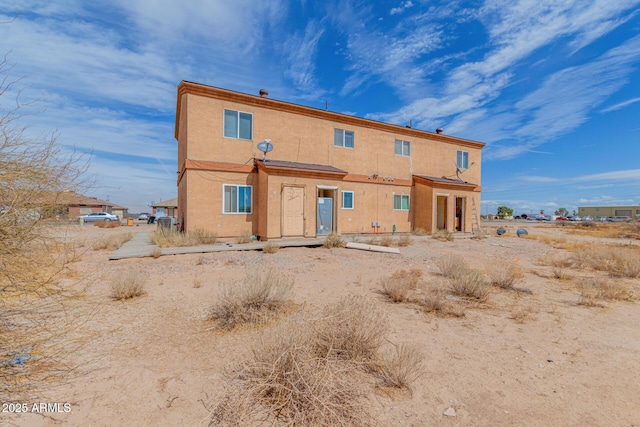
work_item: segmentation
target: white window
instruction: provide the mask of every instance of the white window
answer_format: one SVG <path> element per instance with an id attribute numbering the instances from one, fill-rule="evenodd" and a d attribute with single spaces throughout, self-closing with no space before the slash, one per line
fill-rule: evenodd
<path id="1" fill-rule="evenodd" d="M 464 169 L 468 169 L 468 161 L 469 153 L 466 151 L 457 150 L 457 157 L 456 164 L 458 168 L 464 170 Z"/>
<path id="2" fill-rule="evenodd" d="M 409 195 L 399 194 L 394 194 L 394 210 L 409 210 Z"/>
<path id="3" fill-rule="evenodd" d="M 342 209 L 353 209 L 354 205 L 354 192 L 352 191 L 343 191 L 342 194 Z"/>
<path id="4" fill-rule="evenodd" d="M 223 213 L 252 213 L 252 186 L 223 184 Z"/>
<path id="5" fill-rule="evenodd" d="M 354 148 L 354 132 L 341 129 L 334 129 L 334 145 L 337 146 L 347 148 Z"/>
<path id="6" fill-rule="evenodd" d="M 395 140 L 395 155 L 402 156 L 410 156 L 410 142 L 408 141 L 399 140 Z"/>
<path id="7" fill-rule="evenodd" d="M 224 137 L 251 140 L 252 138 L 252 114 L 248 113 L 224 109 Z"/>

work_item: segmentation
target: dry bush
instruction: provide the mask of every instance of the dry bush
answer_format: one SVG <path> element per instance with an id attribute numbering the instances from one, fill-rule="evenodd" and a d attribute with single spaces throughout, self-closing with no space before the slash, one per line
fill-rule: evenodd
<path id="1" fill-rule="evenodd" d="M 412 239 L 410 235 L 403 235 L 397 237 L 396 244 L 399 247 L 406 247 L 412 244 Z"/>
<path id="2" fill-rule="evenodd" d="M 556 279 L 564 281 L 569 280 L 573 277 L 569 271 L 566 268 L 562 267 L 553 267 L 552 270 L 552 277 L 556 278 Z"/>
<path id="3" fill-rule="evenodd" d="M 389 247 L 393 246 L 394 242 L 393 236 L 389 235 L 384 235 L 386 236 L 382 236 L 379 243 L 382 246 Z"/>
<path id="4" fill-rule="evenodd" d="M 345 247 L 346 243 L 337 233 L 331 232 L 331 233 L 327 235 L 324 241 L 323 246 L 323 247 L 328 248 L 330 248 Z"/>
<path id="5" fill-rule="evenodd" d="M 251 359 L 243 363 L 230 372 L 229 385 L 225 398 L 215 407 L 210 425 L 223 426 L 268 425 L 314 426 L 327 427 L 336 425 L 365 426 L 374 424 L 364 405 L 363 375 L 356 366 L 348 361 L 319 357 L 314 350 L 314 340 L 312 328 L 299 321 L 285 323 L 271 331 L 266 331 L 258 345 L 253 346 Z"/>
<path id="6" fill-rule="evenodd" d="M 465 307 L 449 299 L 446 291 L 439 286 L 430 289 L 423 295 L 411 299 L 411 302 L 420 306 L 425 313 L 433 313 L 439 316 L 464 317 L 465 315 Z"/>
<path id="7" fill-rule="evenodd" d="M 371 236 L 366 242 L 367 244 L 372 245 L 380 245 L 380 241 L 378 237 L 376 236 Z"/>
<path id="8" fill-rule="evenodd" d="M 156 245 L 162 248 L 169 247 L 181 247 L 192 246 L 211 245 L 216 243 L 218 238 L 217 234 L 204 230 L 198 229 L 185 233 L 174 230 L 157 229 L 149 234 L 150 240 Z"/>
<path id="9" fill-rule="evenodd" d="M 397 270 L 392 276 L 386 277 L 380 280 L 381 289 L 380 292 L 394 302 L 405 302 L 410 291 L 415 290 L 422 274 L 421 270 L 415 269 L 409 270 Z"/>
<path id="10" fill-rule="evenodd" d="M 423 228 L 417 227 L 412 232 L 412 234 L 419 236 L 424 236 L 429 234 L 427 230 Z"/>
<path id="11" fill-rule="evenodd" d="M 401 389 L 405 389 L 411 391 L 411 384 L 417 380 L 423 373 L 423 362 L 424 356 L 416 345 L 408 344 L 399 344 L 391 354 L 384 354 L 373 366 L 375 373 L 382 382 L 381 386 Z"/>
<path id="12" fill-rule="evenodd" d="M 162 249 L 157 247 L 155 247 L 151 252 L 150 256 L 151 255 L 154 259 L 160 258 L 158 257 L 162 256 Z"/>
<path id="13" fill-rule="evenodd" d="M 145 293 L 144 289 L 146 280 L 144 276 L 137 271 L 133 270 L 120 273 L 114 276 L 111 283 L 111 290 L 110 297 L 116 300 L 124 300 L 143 295 Z"/>
<path id="14" fill-rule="evenodd" d="M 536 319 L 536 315 L 539 311 L 539 309 L 531 306 L 521 306 L 519 305 L 514 307 L 511 311 L 510 319 L 511 318 L 517 323 L 522 324 L 527 321 Z"/>
<path id="15" fill-rule="evenodd" d="M 315 325 L 315 350 L 318 357 L 327 358 L 333 358 L 356 361 L 371 360 L 375 355 L 382 344 L 388 328 L 388 322 L 384 313 L 375 307 L 373 302 L 356 296 L 350 296 L 333 305 L 326 307 L 321 318 Z"/>
<path id="16" fill-rule="evenodd" d="M 494 264 L 489 268 L 488 276 L 492 285 L 497 286 L 503 289 L 512 289 L 517 282 L 525 276 L 521 268 L 515 264 L 511 263 L 507 266 Z"/>
<path id="17" fill-rule="evenodd" d="M 611 276 L 615 277 L 636 278 L 640 277 L 640 255 L 637 250 L 635 254 L 628 252 L 617 252 L 612 254 L 611 261 L 608 266 L 608 271 Z"/>
<path id="18" fill-rule="evenodd" d="M 203 264 L 205 259 L 204 256 L 200 255 L 196 261 L 196 265 L 201 265 Z"/>
<path id="19" fill-rule="evenodd" d="M 594 276 L 595 277 L 582 278 L 577 281 L 577 285 L 581 293 L 581 301 L 590 303 L 594 301 L 601 300 L 615 301 L 618 300 L 625 300 L 629 301 L 633 300 L 633 293 L 625 282 L 609 280 L 605 278 Z M 580 304 L 583 305 L 594 305 L 592 304 Z"/>
<path id="20" fill-rule="evenodd" d="M 269 316 L 282 311 L 287 307 L 293 284 L 293 278 L 275 270 L 268 270 L 263 276 L 253 272 L 240 281 L 226 282 L 222 283 L 222 289 L 219 301 L 215 303 L 207 316 L 207 320 L 215 323 L 217 329 L 231 330 L 241 325 L 251 323 L 255 324 L 265 321 Z"/>
<path id="21" fill-rule="evenodd" d="M 448 278 L 452 278 L 457 277 L 466 273 L 470 269 L 467 263 L 462 257 L 454 255 L 450 255 L 441 258 L 436 261 L 436 266 L 438 267 L 440 274 L 444 277 Z"/>
<path id="22" fill-rule="evenodd" d="M 242 231 L 236 238 L 236 243 L 241 244 L 246 244 L 251 242 L 252 241 L 252 237 L 251 232 L 247 231 Z"/>
<path id="23" fill-rule="evenodd" d="M 102 237 L 97 241 L 93 245 L 93 250 L 109 250 L 111 251 L 116 250 L 122 246 L 125 243 L 132 239 L 135 233 L 130 232 L 126 232 Z"/>
<path id="24" fill-rule="evenodd" d="M 194 278 L 193 283 L 193 287 L 196 288 L 200 288 L 202 285 L 202 281 L 198 278 Z"/>
<path id="25" fill-rule="evenodd" d="M 476 270 L 470 269 L 464 273 L 449 279 L 449 283 L 452 294 L 464 298 L 475 300 L 479 302 L 483 302 L 487 300 L 491 292 L 491 288 L 487 281 L 482 273 Z"/>
<path id="26" fill-rule="evenodd" d="M 269 242 L 263 246 L 262 250 L 264 253 L 271 254 L 276 253 L 280 248 L 279 246 L 273 243 Z"/>
<path id="27" fill-rule="evenodd" d="M 432 233 L 432 238 L 437 240 L 444 241 L 453 241 L 454 239 L 453 232 L 452 234 L 449 230 L 443 229 L 442 229 L 436 231 Z"/>

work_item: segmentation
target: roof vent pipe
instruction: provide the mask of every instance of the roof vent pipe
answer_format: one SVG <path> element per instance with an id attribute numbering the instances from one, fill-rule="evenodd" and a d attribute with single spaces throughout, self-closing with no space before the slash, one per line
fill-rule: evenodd
<path id="1" fill-rule="evenodd" d="M 437 134 L 441 134 L 443 133 L 443 129 L 441 128 L 437 128 L 436 131 Z"/>
<path id="2" fill-rule="evenodd" d="M 260 89 L 259 91 L 259 95 L 264 98 L 268 98 L 268 96 L 269 94 L 267 89 Z"/>

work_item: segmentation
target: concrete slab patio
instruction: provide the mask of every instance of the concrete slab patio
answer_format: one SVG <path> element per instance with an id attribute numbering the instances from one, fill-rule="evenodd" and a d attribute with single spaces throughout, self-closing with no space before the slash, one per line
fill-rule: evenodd
<path id="1" fill-rule="evenodd" d="M 118 249 L 109 255 L 109 260 L 116 260 L 129 258 L 150 257 L 155 255 L 159 249 L 162 255 L 173 255 L 195 253 L 205 253 L 231 251 L 260 250 L 269 243 L 279 247 L 314 247 L 323 245 L 325 239 L 319 238 L 286 239 L 266 242 L 253 242 L 245 244 L 241 244 L 226 242 L 217 243 L 213 245 L 207 245 L 184 247 L 178 247 L 162 248 L 152 243 L 147 232 L 139 232 L 129 241 L 124 244 Z"/>

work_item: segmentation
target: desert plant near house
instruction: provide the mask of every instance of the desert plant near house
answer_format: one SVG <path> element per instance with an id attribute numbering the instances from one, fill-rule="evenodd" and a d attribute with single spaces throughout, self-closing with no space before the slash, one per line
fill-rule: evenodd
<path id="1" fill-rule="evenodd" d="M 393 236 L 389 235 L 385 235 L 380 238 L 379 245 L 387 247 L 389 247 L 393 246 L 394 242 Z"/>
<path id="2" fill-rule="evenodd" d="M 332 232 L 333 233 L 328 234 L 325 239 L 323 243 L 323 247 L 328 248 L 334 248 L 343 247 L 347 244 L 346 243 L 341 237 L 341 236 L 336 233 Z"/>
<path id="3" fill-rule="evenodd" d="M 432 238 L 437 240 L 444 241 L 453 241 L 454 239 L 453 233 L 445 229 L 441 229 L 436 231 L 432 233 Z"/>
<path id="4" fill-rule="evenodd" d="M 491 288 L 487 281 L 482 273 L 476 270 L 471 269 L 462 274 L 460 274 L 450 278 L 449 281 L 451 293 L 456 296 L 473 300 L 477 300 L 479 302 L 483 302 L 487 300 L 491 292 Z"/>
<path id="5" fill-rule="evenodd" d="M 608 301 L 633 300 L 634 295 L 629 286 L 624 282 L 617 280 L 610 280 L 606 278 L 595 276 L 590 277 L 580 278 L 575 282 L 580 290 L 580 305 L 595 306 L 601 305 L 600 301 L 604 300 Z"/>
<path id="6" fill-rule="evenodd" d="M 135 233 L 129 232 L 111 235 L 104 236 L 95 242 L 92 246 L 94 250 L 108 250 L 112 251 L 118 249 L 125 243 L 132 239 Z"/>
<path id="7" fill-rule="evenodd" d="M 125 272 L 122 272 L 114 276 L 111 282 L 111 290 L 110 297 L 116 300 L 124 300 L 129 299 L 143 295 L 145 292 L 144 290 L 146 279 L 140 272 L 133 270 Z"/>
<path id="8" fill-rule="evenodd" d="M 397 237 L 396 244 L 399 247 L 406 247 L 411 245 L 412 243 L 412 239 L 410 235 L 403 235 Z"/>
<path id="9" fill-rule="evenodd" d="M 241 244 L 246 244 L 251 242 L 252 240 L 252 236 L 250 232 L 248 231 L 242 231 L 236 238 L 236 243 Z"/>
<path id="10" fill-rule="evenodd" d="M 383 354 L 378 362 L 372 365 L 377 376 L 381 381 L 381 386 L 394 388 L 411 390 L 411 384 L 417 380 L 423 373 L 423 362 L 424 356 L 416 345 L 408 344 L 399 344 L 391 353 Z"/>
<path id="11" fill-rule="evenodd" d="M 206 320 L 214 323 L 217 329 L 230 330 L 245 324 L 255 324 L 265 321 L 269 315 L 273 315 L 285 309 L 289 301 L 293 285 L 293 278 L 275 270 L 269 270 L 262 275 L 256 273 L 248 274 L 242 281 L 222 282 L 221 287 L 221 293 L 219 299 L 209 311 Z"/>
<path id="12" fill-rule="evenodd" d="M 450 255 L 439 258 L 436 262 L 436 265 L 441 275 L 446 278 L 454 278 L 466 273 L 470 269 L 468 265 L 464 259 L 458 256 L 453 255 Z"/>
<path id="13" fill-rule="evenodd" d="M 102 220 L 94 222 L 94 226 L 101 228 L 116 228 L 121 226 L 121 223 L 118 221 L 109 221 L 109 222 Z"/>
<path id="14" fill-rule="evenodd" d="M 386 277 L 380 280 L 381 289 L 380 292 L 394 302 L 406 302 L 410 290 L 415 290 L 419 280 L 422 275 L 421 271 L 417 269 L 413 269 L 411 270 L 397 270 L 392 276 Z"/>
<path id="15" fill-rule="evenodd" d="M 269 242 L 263 246 L 262 250 L 264 253 L 271 254 L 276 253 L 280 248 L 279 246 L 273 243 Z"/>
<path id="16" fill-rule="evenodd" d="M 363 298 L 355 296 L 350 296 L 333 305 L 327 306 L 323 312 L 321 319 L 314 325 L 315 329 L 315 350 L 318 357 L 360 361 L 372 359 L 382 344 L 388 328 L 388 321 L 383 312 L 375 308 L 375 305 Z"/>
<path id="17" fill-rule="evenodd" d="M 196 229 L 192 231 L 185 233 L 174 230 L 170 231 L 161 229 L 157 229 L 148 235 L 150 240 L 156 245 L 162 248 L 169 247 L 179 247 L 192 246 L 211 245 L 216 243 L 218 238 L 217 234 L 200 229 Z"/>
<path id="18" fill-rule="evenodd" d="M 505 266 L 504 263 L 493 264 L 489 269 L 488 275 L 491 284 L 503 289 L 512 289 L 517 282 L 525 276 L 521 268 L 515 264 L 511 263 Z"/>

